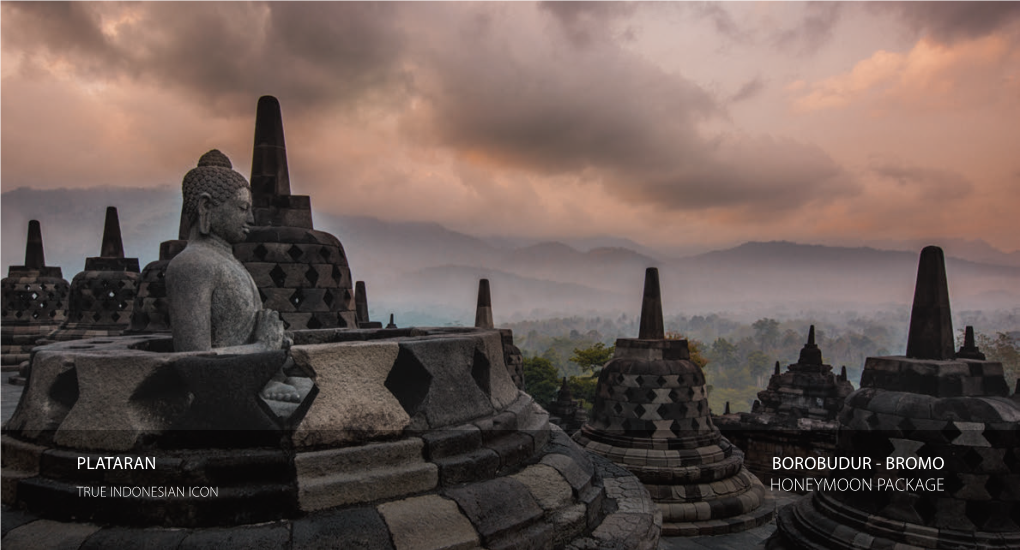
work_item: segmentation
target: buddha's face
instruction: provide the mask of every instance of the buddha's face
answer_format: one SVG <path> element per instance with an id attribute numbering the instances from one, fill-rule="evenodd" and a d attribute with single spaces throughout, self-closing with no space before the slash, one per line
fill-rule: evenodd
<path id="1" fill-rule="evenodd" d="M 254 221 L 250 191 L 243 187 L 238 189 L 232 197 L 209 211 L 210 232 L 231 244 L 235 244 L 245 241 L 250 228 Z"/>

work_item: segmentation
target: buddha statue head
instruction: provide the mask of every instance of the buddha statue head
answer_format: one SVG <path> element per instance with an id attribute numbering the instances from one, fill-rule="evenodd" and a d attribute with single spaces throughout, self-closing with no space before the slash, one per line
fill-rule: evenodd
<path id="1" fill-rule="evenodd" d="M 228 244 L 235 244 L 244 241 L 254 219 L 251 208 L 252 203 L 250 186 L 242 175 L 233 170 L 230 160 L 218 150 L 214 149 L 201 156 L 196 168 L 189 171 L 185 176 L 182 183 L 184 217 L 190 227 L 189 238 L 200 237 L 211 237 L 222 240 Z"/>

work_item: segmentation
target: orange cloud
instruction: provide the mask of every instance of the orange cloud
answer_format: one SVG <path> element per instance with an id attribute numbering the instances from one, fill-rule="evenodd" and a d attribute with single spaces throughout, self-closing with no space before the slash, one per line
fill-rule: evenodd
<path id="1" fill-rule="evenodd" d="M 848 72 L 817 81 L 807 86 L 794 82 L 786 87 L 787 93 L 796 94 L 806 87 L 807 91 L 792 98 L 793 111 L 801 113 L 847 107 L 853 105 L 866 105 L 881 112 L 890 109 L 903 110 L 951 109 L 964 108 L 974 103 L 993 101 L 1005 97 L 1014 97 L 1018 86 L 1016 68 L 1020 61 L 1013 44 L 1002 35 L 991 35 L 948 45 L 926 38 L 918 41 L 908 53 L 880 51 L 859 62 Z M 1003 83 L 1014 92 L 1003 89 Z"/>

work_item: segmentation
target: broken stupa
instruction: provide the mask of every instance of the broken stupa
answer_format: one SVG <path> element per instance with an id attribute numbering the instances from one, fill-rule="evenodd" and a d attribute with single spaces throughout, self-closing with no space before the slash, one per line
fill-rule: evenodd
<path id="1" fill-rule="evenodd" d="M 117 336 L 129 327 L 139 279 L 139 264 L 137 258 L 125 258 L 117 209 L 111 205 L 106 211 L 100 256 L 86 258 L 84 271 L 78 273 L 71 282 L 69 294 L 67 319 L 59 328 L 46 336 L 45 342 L 62 342 L 96 337 Z"/>
<path id="2" fill-rule="evenodd" d="M 729 440 L 745 452 L 745 466 L 768 486 L 776 478 L 811 477 L 825 476 L 827 469 L 785 469 L 778 471 L 773 470 L 773 457 L 829 457 L 834 456 L 838 426 L 836 418 L 846 397 L 853 391 L 853 385 L 846 379 L 845 368 L 839 375 L 832 373 L 832 366 L 823 363 L 822 354 L 815 341 L 815 326 L 810 325 L 807 341 L 801 351 L 797 362 L 789 365 L 786 372 L 781 372 L 778 360 L 766 389 L 758 393 L 759 399 L 751 413 L 729 413 L 713 418 L 715 424 Z"/>
<path id="3" fill-rule="evenodd" d="M 250 182 L 255 222 L 245 242 L 234 245 L 234 253 L 254 277 L 265 307 L 277 311 L 287 327 L 292 330 L 327 328 L 357 328 L 357 323 L 351 273 L 343 246 L 334 235 L 313 229 L 310 197 L 291 194 L 289 175 L 280 104 L 274 96 L 263 96 L 258 101 Z"/>
<path id="4" fill-rule="evenodd" d="M 259 305 L 253 279 L 234 259 L 229 244 L 245 238 L 237 213 L 250 205 L 245 182 L 224 157 L 200 163 L 187 186 L 232 184 L 218 204 L 199 193 L 198 224 L 192 226 L 188 246 L 167 267 L 174 334 L 137 335 L 57 343 L 37 348 L 32 355 L 32 376 L 0 440 L 2 452 L 3 548 L 34 548 L 57 540 L 62 547 L 188 547 L 308 549 L 312 548 L 431 549 L 607 548 L 653 550 L 657 546 L 661 517 L 638 478 L 607 460 L 587 454 L 548 421 L 548 414 L 514 384 L 504 361 L 503 335 L 498 330 L 479 328 L 324 329 L 284 331 L 275 313 Z M 285 408 L 265 391 L 283 375 L 304 381 L 298 399 Z M 83 462 L 114 464 L 152 460 L 151 469 L 81 468 Z M 210 290 L 205 297 L 179 292 L 183 287 Z"/>
<path id="5" fill-rule="evenodd" d="M 5 371 L 17 369 L 22 362 L 28 361 L 30 352 L 37 340 L 57 329 L 66 319 L 69 285 L 63 277 L 60 267 L 46 266 L 40 224 L 37 220 L 30 220 L 28 226 L 24 265 L 9 267 L 8 276 L 0 282 L 3 303 L 0 307 L 0 333 L 2 340 L 0 347 L 0 363 Z"/>
<path id="6" fill-rule="evenodd" d="M 943 250 L 928 246 L 921 252 L 905 357 L 867 357 L 861 379 L 861 388 L 849 395 L 839 416 L 838 456 L 870 459 L 871 467 L 832 470 L 827 489 L 817 490 L 779 511 L 777 531 L 766 546 L 772 549 L 945 548 L 1020 549 L 1020 402 L 1015 394 L 1011 399 L 1001 363 L 956 356 Z"/>
<path id="7" fill-rule="evenodd" d="M 617 339 L 614 358 L 604 366 L 599 377 L 591 418 L 573 438 L 588 451 L 603 456 L 632 471 L 645 485 L 663 515 L 663 535 L 690 536 L 725 534 L 762 525 L 773 517 L 775 502 L 758 479 L 743 466 L 743 453 L 722 436 L 711 420 L 703 372 L 690 358 L 687 340 L 665 340 L 658 272 L 656 268 L 649 268 L 646 273 L 638 339 Z"/>

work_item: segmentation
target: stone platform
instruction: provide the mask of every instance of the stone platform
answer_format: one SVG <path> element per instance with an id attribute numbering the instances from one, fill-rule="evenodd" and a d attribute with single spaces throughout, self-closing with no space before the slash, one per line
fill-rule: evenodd
<path id="1" fill-rule="evenodd" d="M 662 518 L 641 483 L 628 471 L 580 450 L 512 380 L 506 369 L 500 331 L 473 329 L 323 330 L 294 332 L 290 375 L 309 377 L 313 388 L 302 403 L 286 407 L 264 401 L 258 391 L 286 360 L 284 351 L 222 357 L 206 353 L 166 353 L 172 342 L 165 336 L 138 336 L 59 343 L 37 350 L 27 388 L 3 435 L 3 547 L 136 547 L 248 547 L 257 539 L 274 548 L 470 548 L 656 548 Z M 81 497 L 80 488 L 127 487 L 184 487 L 184 496 Z M 156 460 L 153 470 L 79 470 L 79 459 L 142 457 Z M 212 487 L 217 496 L 203 496 Z"/>

